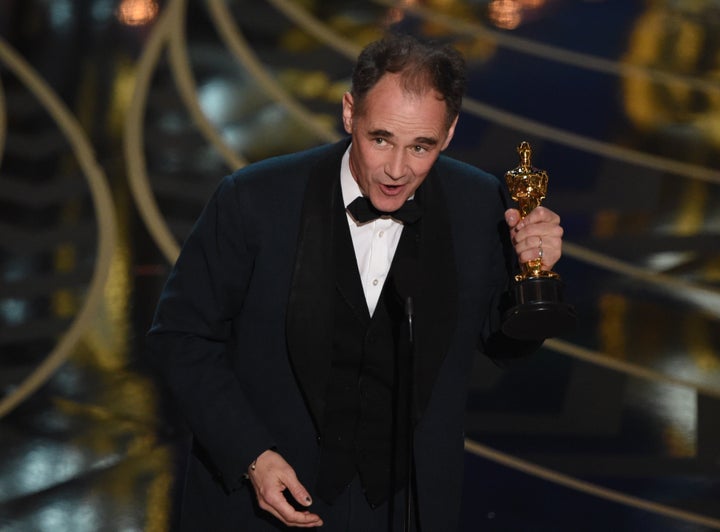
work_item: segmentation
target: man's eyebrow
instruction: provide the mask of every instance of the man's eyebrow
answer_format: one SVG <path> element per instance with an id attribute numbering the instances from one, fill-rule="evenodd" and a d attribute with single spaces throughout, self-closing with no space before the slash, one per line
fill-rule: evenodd
<path id="1" fill-rule="evenodd" d="M 394 137 L 394 134 L 389 131 L 382 129 L 378 129 L 376 130 L 372 130 L 368 132 L 368 136 L 375 137 L 390 138 Z"/>
<path id="2" fill-rule="evenodd" d="M 389 139 L 394 138 L 394 134 L 392 132 L 382 129 L 376 129 L 368 132 L 368 136 L 375 138 L 382 138 Z M 422 144 L 430 146 L 438 145 L 439 141 L 436 137 L 427 137 L 421 136 L 415 138 L 414 142 L 418 144 Z"/>
<path id="3" fill-rule="evenodd" d="M 435 145 L 439 142 L 437 138 L 433 137 L 417 137 L 415 140 L 418 144 Z"/>

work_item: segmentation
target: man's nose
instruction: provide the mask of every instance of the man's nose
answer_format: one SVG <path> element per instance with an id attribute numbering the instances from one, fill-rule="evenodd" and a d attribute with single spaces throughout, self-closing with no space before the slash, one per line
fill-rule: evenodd
<path id="1" fill-rule="evenodd" d="M 398 180 L 404 177 L 407 172 L 407 164 L 405 154 L 401 149 L 397 151 L 393 150 L 385 164 L 385 172 L 392 180 Z"/>

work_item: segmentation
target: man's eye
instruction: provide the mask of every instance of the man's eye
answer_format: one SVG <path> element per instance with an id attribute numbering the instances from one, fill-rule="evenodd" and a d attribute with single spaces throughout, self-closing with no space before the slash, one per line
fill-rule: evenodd
<path id="1" fill-rule="evenodd" d="M 379 145 L 383 145 L 386 142 L 384 138 L 381 138 L 379 137 L 374 139 L 375 144 Z"/>
<path id="2" fill-rule="evenodd" d="M 415 153 L 423 153 L 428 150 L 423 146 L 419 145 L 416 145 L 412 148 Z"/>

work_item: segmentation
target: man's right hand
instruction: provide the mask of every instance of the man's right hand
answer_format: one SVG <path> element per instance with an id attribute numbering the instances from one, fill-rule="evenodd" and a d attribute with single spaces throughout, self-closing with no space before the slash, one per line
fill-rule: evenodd
<path id="1" fill-rule="evenodd" d="M 294 470 L 279 453 L 269 450 L 262 453 L 255 461 L 248 471 L 248 475 L 254 488 L 260 508 L 270 513 L 287 526 L 308 528 L 322 526 L 323 522 L 319 516 L 308 511 L 298 511 L 287 501 L 283 492 L 287 489 L 293 498 L 301 505 L 306 507 L 311 505 L 312 501 L 308 492 L 298 480 Z"/>

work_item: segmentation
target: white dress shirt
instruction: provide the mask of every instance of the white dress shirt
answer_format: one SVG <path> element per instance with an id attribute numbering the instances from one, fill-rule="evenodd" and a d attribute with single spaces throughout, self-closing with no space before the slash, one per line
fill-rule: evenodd
<path id="1" fill-rule="evenodd" d="M 380 218 L 374 221 L 361 224 L 355 221 L 350 214 L 346 211 L 347 218 L 365 298 L 371 315 L 373 314 L 386 279 L 403 229 L 402 223 L 390 218 Z M 350 170 L 349 161 L 350 146 L 342 158 L 341 171 L 341 188 L 345 207 L 362 193 Z"/>

